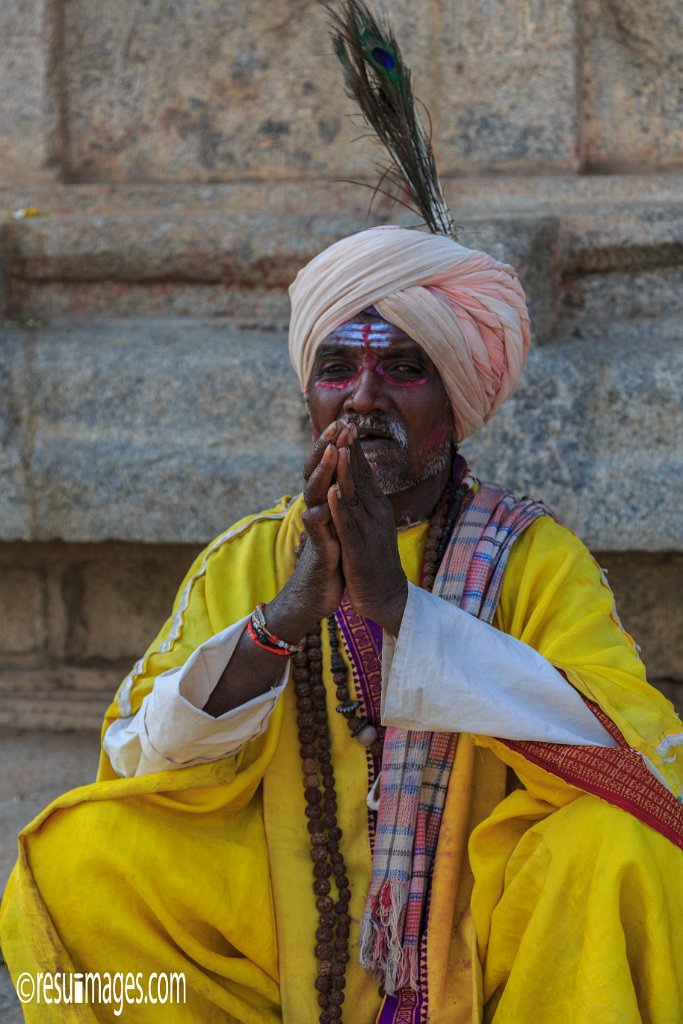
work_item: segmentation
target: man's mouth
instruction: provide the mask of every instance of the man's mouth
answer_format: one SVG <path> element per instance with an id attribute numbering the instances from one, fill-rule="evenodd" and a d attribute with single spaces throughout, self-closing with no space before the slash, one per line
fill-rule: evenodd
<path id="1" fill-rule="evenodd" d="M 398 443 L 392 434 L 387 431 L 374 429 L 372 430 L 359 430 L 358 434 L 358 438 L 364 451 L 367 452 L 378 451 L 390 447 L 395 447 Z"/>

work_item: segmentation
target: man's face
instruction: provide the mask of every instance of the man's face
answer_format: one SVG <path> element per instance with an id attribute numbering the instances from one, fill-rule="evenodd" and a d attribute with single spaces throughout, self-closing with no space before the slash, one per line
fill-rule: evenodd
<path id="1" fill-rule="evenodd" d="M 334 330 L 318 347 L 307 391 L 307 403 L 314 431 L 317 435 L 333 420 L 357 424 L 360 442 L 366 457 L 373 466 L 382 489 L 386 495 L 400 493 L 442 472 L 450 461 L 453 432 L 451 410 L 444 387 L 433 363 L 422 349 L 402 331 L 377 316 L 364 313 Z"/>

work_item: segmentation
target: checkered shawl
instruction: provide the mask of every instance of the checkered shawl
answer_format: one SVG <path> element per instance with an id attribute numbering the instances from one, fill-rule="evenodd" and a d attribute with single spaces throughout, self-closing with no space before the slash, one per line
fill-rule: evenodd
<path id="1" fill-rule="evenodd" d="M 447 787 L 457 744 L 457 734 L 410 731 L 388 727 L 384 744 L 381 789 L 371 881 L 366 908 L 361 922 L 360 963 L 382 981 L 389 995 L 406 986 L 417 990 L 420 939 L 426 925 L 428 894 Z M 530 498 L 517 499 L 509 490 L 473 480 L 432 587 L 435 594 L 491 624 L 499 598 L 506 564 L 514 542 L 539 515 L 554 515 L 545 505 Z"/>

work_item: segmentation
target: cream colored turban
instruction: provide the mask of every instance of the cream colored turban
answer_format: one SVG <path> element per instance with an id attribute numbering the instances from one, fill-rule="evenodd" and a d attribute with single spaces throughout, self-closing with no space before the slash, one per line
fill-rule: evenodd
<path id="1" fill-rule="evenodd" d="M 305 391 L 318 344 L 339 326 L 372 305 L 386 319 L 418 343 L 434 362 L 450 399 L 458 440 L 477 430 L 518 386 L 530 342 L 528 314 L 523 289 L 513 269 L 484 253 L 465 248 L 447 237 L 399 227 L 381 226 L 345 238 L 327 248 L 302 269 L 289 289 L 292 309 L 289 336 L 290 358 Z"/>

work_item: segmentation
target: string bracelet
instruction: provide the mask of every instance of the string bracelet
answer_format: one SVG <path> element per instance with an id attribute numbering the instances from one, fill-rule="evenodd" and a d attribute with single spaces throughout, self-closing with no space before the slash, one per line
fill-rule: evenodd
<path id="1" fill-rule="evenodd" d="M 252 641 L 262 648 L 276 654 L 284 656 L 289 656 L 300 651 L 302 647 L 298 644 L 291 644 L 271 632 L 266 624 L 264 610 L 266 606 L 264 602 L 256 606 L 247 625 L 247 630 Z"/>

